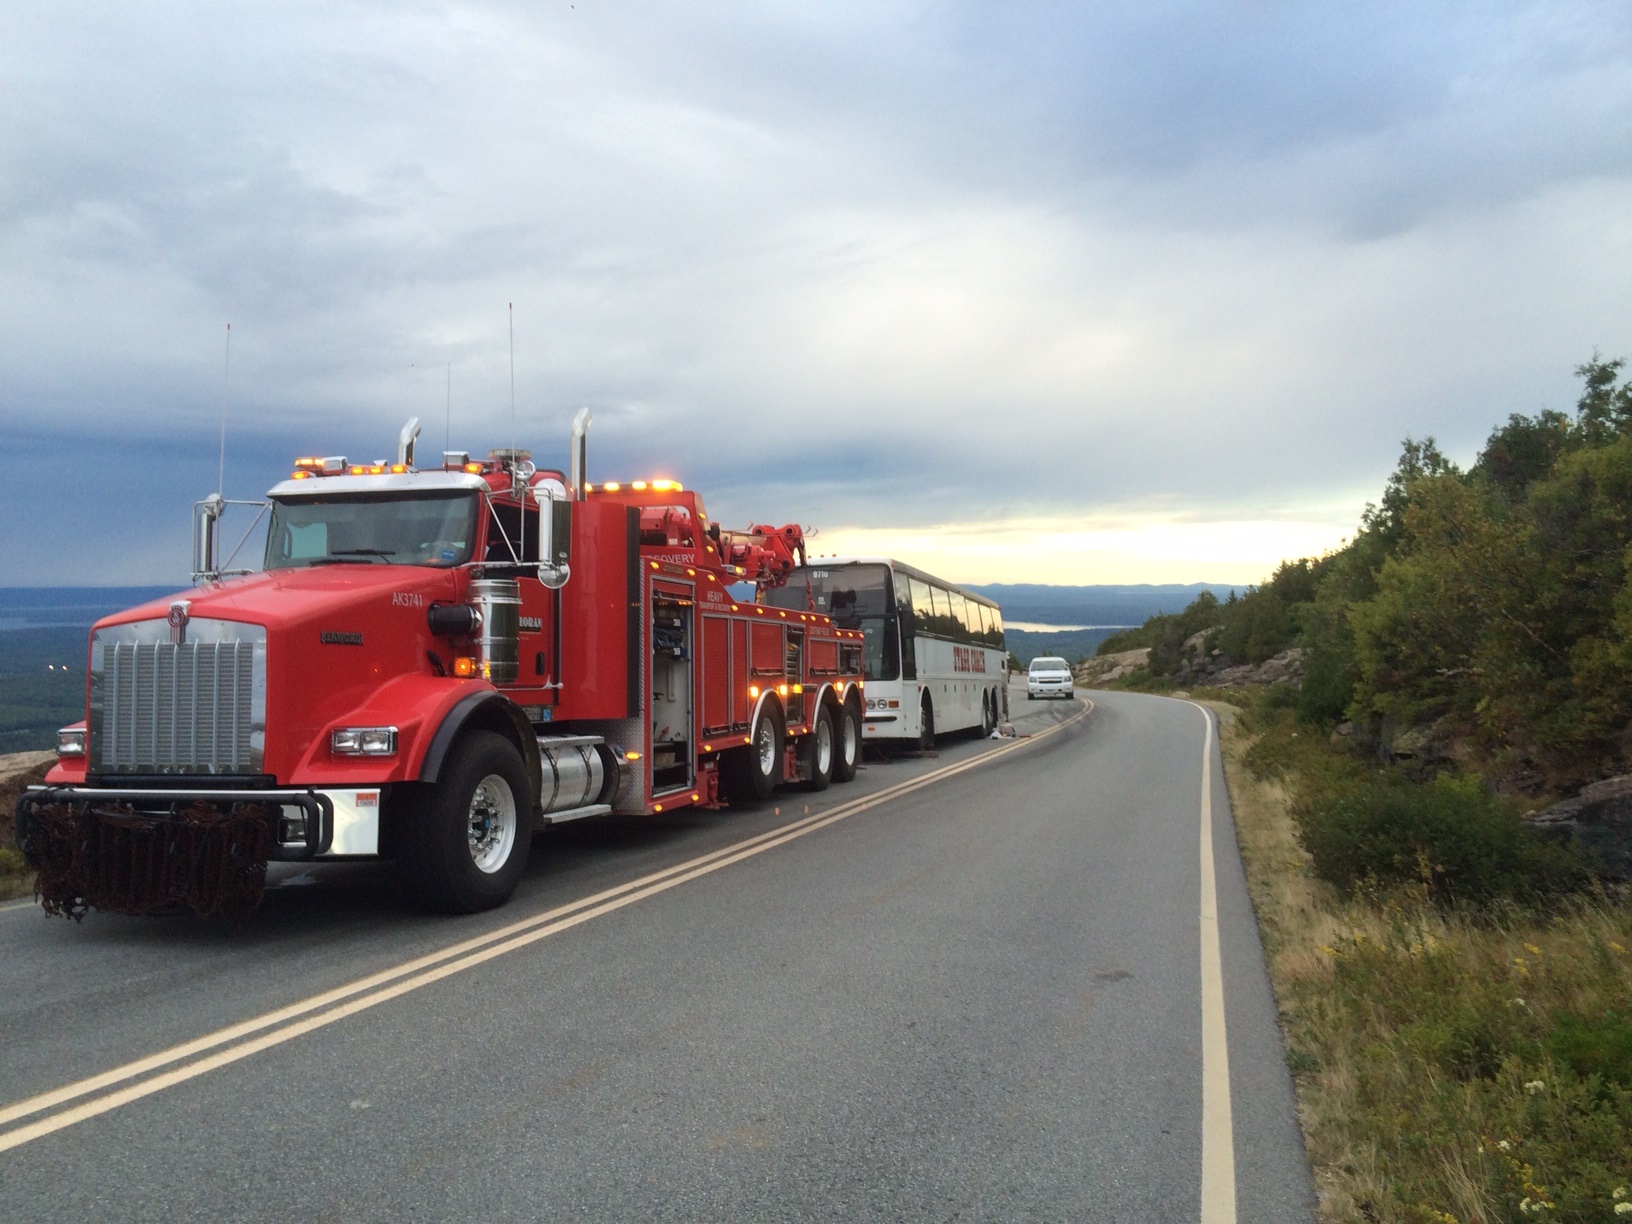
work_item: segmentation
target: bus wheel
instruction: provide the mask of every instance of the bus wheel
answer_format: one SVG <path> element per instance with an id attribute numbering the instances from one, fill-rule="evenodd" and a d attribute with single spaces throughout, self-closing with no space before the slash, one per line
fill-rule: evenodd
<path id="1" fill-rule="evenodd" d="M 721 774 L 728 798 L 739 801 L 764 800 L 770 797 L 781 778 L 784 735 L 779 712 L 775 705 L 768 703 L 755 727 L 751 743 L 745 747 L 733 749 L 722 755 Z"/>
<path id="2" fill-rule="evenodd" d="M 835 734 L 831 712 L 826 705 L 819 707 L 814 728 L 805 738 L 801 746 L 802 771 L 808 775 L 805 785 L 808 790 L 818 792 L 826 790 L 832 778 L 835 760 Z"/>
<path id="3" fill-rule="evenodd" d="M 861 718 L 858 702 L 847 701 L 840 711 L 833 770 L 833 780 L 843 783 L 853 780 L 859 767 L 863 743 Z"/>
<path id="4" fill-rule="evenodd" d="M 922 705 L 921 728 L 919 738 L 919 750 L 925 752 L 933 751 L 935 745 L 935 728 L 932 702 L 926 695 Z"/>
<path id="5" fill-rule="evenodd" d="M 494 732 L 480 731 L 466 736 L 449 754 L 441 779 L 423 793 L 409 823 L 405 863 L 421 897 L 432 908 L 449 912 L 475 912 L 502 905 L 515 890 L 526 867 L 532 834 L 530 787 L 520 754 L 510 741 Z"/>

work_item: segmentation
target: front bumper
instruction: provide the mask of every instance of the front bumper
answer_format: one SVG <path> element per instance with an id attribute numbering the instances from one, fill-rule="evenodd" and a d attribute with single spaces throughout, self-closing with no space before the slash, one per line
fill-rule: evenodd
<path id="1" fill-rule="evenodd" d="M 44 786 L 31 786 L 17 802 L 16 843 L 37 873 L 36 889 L 47 911 L 77 917 L 90 908 L 137 915 L 185 909 L 203 915 L 245 918 L 260 903 L 268 861 L 302 861 L 378 853 L 379 811 L 384 789 L 346 790 L 303 788 Z"/>

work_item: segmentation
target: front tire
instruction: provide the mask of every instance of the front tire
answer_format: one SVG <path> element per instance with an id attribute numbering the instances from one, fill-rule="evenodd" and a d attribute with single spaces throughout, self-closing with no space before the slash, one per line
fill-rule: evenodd
<path id="1" fill-rule="evenodd" d="M 932 702 L 926 697 L 922 705 L 921 718 L 921 728 L 919 738 L 919 748 L 921 752 L 929 752 L 934 750 L 936 737 Z"/>
<path id="2" fill-rule="evenodd" d="M 520 753 L 509 740 L 494 732 L 478 731 L 462 737 L 449 754 L 441 779 L 427 790 L 409 822 L 406 864 L 421 897 L 430 908 L 446 912 L 472 913 L 502 905 L 513 894 L 525 870 L 533 831 L 531 792 Z"/>

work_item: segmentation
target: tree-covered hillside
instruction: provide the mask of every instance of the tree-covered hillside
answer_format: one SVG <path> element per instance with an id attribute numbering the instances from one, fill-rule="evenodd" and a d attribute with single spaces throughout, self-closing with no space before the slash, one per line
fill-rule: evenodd
<path id="1" fill-rule="evenodd" d="M 1264 585 L 1220 601 L 1205 593 L 1183 610 L 1106 640 L 1100 654 L 1150 645 L 1152 674 L 1173 676 L 1199 651 L 1256 663 L 1292 646 L 1302 647 L 1306 679 L 1296 699 L 1299 714 L 1329 725 L 1352 719 L 1361 738 L 1383 745 L 1406 730 L 1428 728 L 1474 753 L 1480 769 L 1527 789 L 1556 789 L 1624 768 L 1632 757 L 1632 585 L 1627 581 L 1632 532 L 1632 384 L 1622 379 L 1623 361 L 1595 357 L 1577 370 L 1584 384 L 1575 413 L 1514 414 L 1495 429 L 1470 469 L 1463 472 L 1440 452 L 1432 438 L 1406 441 L 1397 468 L 1346 548 L 1325 557 L 1284 562 Z"/>

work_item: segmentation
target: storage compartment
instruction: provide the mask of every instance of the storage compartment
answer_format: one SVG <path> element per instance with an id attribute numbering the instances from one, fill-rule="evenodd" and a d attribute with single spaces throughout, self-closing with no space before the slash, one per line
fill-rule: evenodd
<path id="1" fill-rule="evenodd" d="M 693 603 L 687 596 L 655 591 L 652 602 L 650 680 L 651 741 L 650 762 L 653 794 L 688 787 L 693 783 L 694 749 L 690 738 L 693 724 Z"/>

